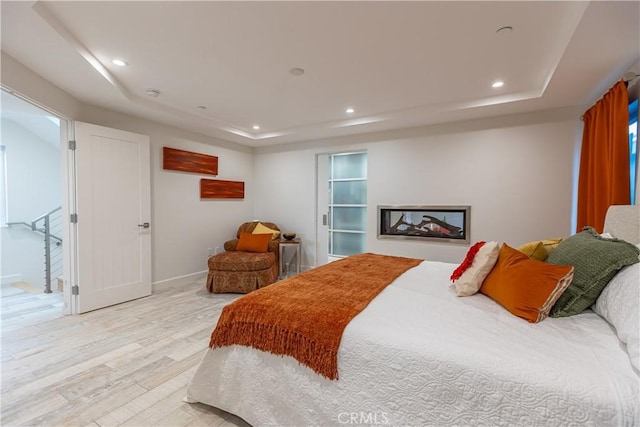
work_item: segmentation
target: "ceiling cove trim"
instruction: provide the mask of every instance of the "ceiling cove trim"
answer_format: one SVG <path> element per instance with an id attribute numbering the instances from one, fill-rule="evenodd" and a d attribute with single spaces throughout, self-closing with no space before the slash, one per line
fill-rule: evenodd
<path id="1" fill-rule="evenodd" d="M 544 94 L 562 59 L 566 50 L 570 44 L 571 40 L 579 26 L 589 5 L 590 1 L 586 1 L 584 2 L 576 2 L 581 10 L 579 12 L 571 16 L 574 18 L 572 22 L 565 22 L 564 28 L 566 29 L 564 42 L 560 43 L 555 43 L 551 46 L 556 46 L 556 59 L 553 64 L 553 65 L 547 74 L 546 78 L 541 87 L 538 97 L 540 97 Z"/>
<path id="2" fill-rule="evenodd" d="M 174 115 L 177 115 L 186 119 L 196 119 L 205 120 L 214 125 L 216 129 L 251 140 L 256 140 L 266 137 L 237 128 L 226 123 L 177 108 L 164 105 L 153 102 L 133 94 L 113 76 L 87 47 L 49 10 L 44 1 L 36 1 L 32 7 L 37 14 L 75 50 L 106 80 L 128 100 L 133 103 Z M 286 134 L 281 132 L 276 136 L 280 136 Z"/>
<path id="3" fill-rule="evenodd" d="M 573 121 L 576 126 L 582 126 L 579 117 L 587 106 L 573 106 L 548 109 L 531 112 L 518 113 L 467 120 L 441 123 L 365 133 L 339 136 L 253 148 L 254 155 L 269 154 L 319 149 L 323 152 L 337 152 L 365 150 L 374 144 L 381 143 L 391 143 L 402 140 L 427 138 L 440 135 L 450 135 L 494 129 L 499 129 L 569 121 Z"/>
<path id="4" fill-rule="evenodd" d="M 63 25 L 61 21 L 48 10 L 43 1 L 38 1 L 32 6 L 36 13 L 48 24 L 68 43 L 104 78 L 113 86 L 123 94 L 127 99 L 131 100 L 132 94 L 123 86 L 116 79 L 100 62 L 67 28 Z"/>

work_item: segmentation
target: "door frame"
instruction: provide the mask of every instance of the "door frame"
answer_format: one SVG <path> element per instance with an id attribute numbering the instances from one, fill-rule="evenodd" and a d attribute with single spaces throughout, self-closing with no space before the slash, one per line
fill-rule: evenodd
<path id="1" fill-rule="evenodd" d="M 72 283 L 77 283 L 77 231 L 76 224 L 71 223 L 70 218 L 70 212 L 75 212 L 76 201 L 75 180 L 75 151 L 69 149 L 69 143 L 75 139 L 74 120 L 65 120 L 65 126 L 60 125 L 61 137 L 61 147 L 62 191 L 63 244 L 63 314 L 77 314 L 77 298 L 72 294 L 71 289 Z"/>
<path id="2" fill-rule="evenodd" d="M 316 243 L 315 254 L 315 268 L 328 262 L 328 224 L 323 224 L 323 215 L 328 215 L 328 191 L 325 196 L 321 196 L 321 178 L 328 177 L 328 169 L 321 175 L 321 169 L 322 165 L 327 166 L 329 157 L 332 153 L 316 153 L 315 158 L 315 228 L 315 239 Z M 326 203 L 322 203 L 324 200 Z"/>
<path id="3" fill-rule="evenodd" d="M 71 213 L 77 212 L 78 201 L 77 196 L 77 165 L 75 160 L 76 152 L 69 147 L 70 141 L 75 141 L 75 120 L 70 117 L 36 101 L 5 85 L 0 83 L 0 89 L 40 109 L 46 113 L 59 119 L 60 123 L 59 143 L 60 147 L 60 162 L 61 194 L 62 236 L 63 241 L 62 250 L 63 302 L 62 313 L 66 315 L 78 314 L 78 295 L 73 295 L 72 287 L 78 285 L 79 272 L 78 233 L 78 224 L 71 222 Z"/>

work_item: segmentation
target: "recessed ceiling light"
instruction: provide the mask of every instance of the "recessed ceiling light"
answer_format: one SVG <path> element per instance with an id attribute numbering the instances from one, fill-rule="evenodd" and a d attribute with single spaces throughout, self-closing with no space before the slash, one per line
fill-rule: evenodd
<path id="1" fill-rule="evenodd" d="M 346 112 L 346 113 L 350 114 L 354 113 L 355 110 L 353 110 L 355 109 L 350 107 L 345 110 Z"/>
<path id="2" fill-rule="evenodd" d="M 160 91 L 156 89 L 146 89 L 146 94 L 151 97 L 157 97 L 160 95 Z"/>
<path id="3" fill-rule="evenodd" d="M 114 65 L 121 66 L 127 66 L 128 64 L 124 60 L 116 58 L 111 61 Z"/>
<path id="4" fill-rule="evenodd" d="M 200 105 L 196 107 L 199 109 L 204 110 L 208 109 L 207 108 L 207 107 L 203 105 Z"/>
<path id="5" fill-rule="evenodd" d="M 512 32 L 513 31 L 513 27 L 511 26 L 506 26 L 499 28 L 496 32 L 496 33 L 501 34 L 508 34 Z"/>
<path id="6" fill-rule="evenodd" d="M 504 84 L 504 82 L 502 81 L 495 81 L 492 85 L 493 88 L 499 88 L 503 86 Z"/>
<path id="7" fill-rule="evenodd" d="M 300 76 L 304 74 L 305 72 L 306 71 L 302 68 L 296 67 L 292 68 L 289 71 L 290 74 L 296 76 Z"/>
<path id="8" fill-rule="evenodd" d="M 254 125 L 251 127 L 255 130 L 259 130 L 260 128 L 260 126 L 258 125 Z"/>

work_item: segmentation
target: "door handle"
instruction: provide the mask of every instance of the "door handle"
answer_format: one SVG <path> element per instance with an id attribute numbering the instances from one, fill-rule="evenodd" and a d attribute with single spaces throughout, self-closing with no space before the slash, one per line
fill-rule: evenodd
<path id="1" fill-rule="evenodd" d="M 327 225 L 327 214 L 323 214 L 322 219 L 322 225 L 325 226 Z"/>
<path id="2" fill-rule="evenodd" d="M 150 223 L 148 222 L 146 222 L 142 224 L 138 224 L 138 227 L 142 227 L 142 228 L 146 229 L 150 228 Z"/>

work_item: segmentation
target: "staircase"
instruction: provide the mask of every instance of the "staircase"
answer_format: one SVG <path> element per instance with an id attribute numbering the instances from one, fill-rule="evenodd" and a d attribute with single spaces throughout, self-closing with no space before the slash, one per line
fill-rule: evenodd
<path id="1" fill-rule="evenodd" d="M 51 293 L 51 283 L 63 274 L 63 264 L 62 241 L 61 237 L 63 228 L 62 213 L 61 207 L 58 207 L 32 220 L 30 223 L 24 222 L 10 222 L 6 225 L 10 227 L 17 226 L 24 226 L 29 228 L 34 232 L 43 235 L 44 251 L 44 255 L 45 293 Z"/>

